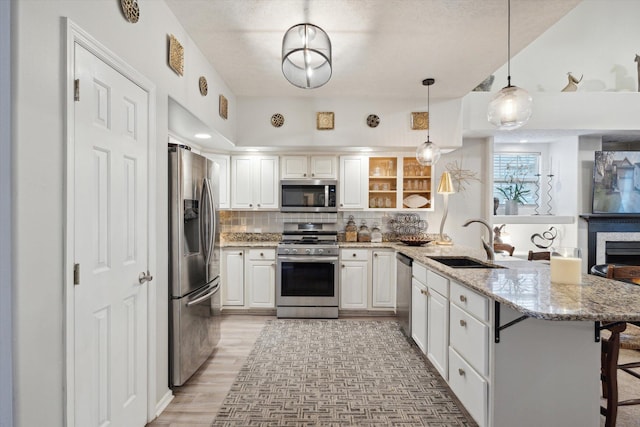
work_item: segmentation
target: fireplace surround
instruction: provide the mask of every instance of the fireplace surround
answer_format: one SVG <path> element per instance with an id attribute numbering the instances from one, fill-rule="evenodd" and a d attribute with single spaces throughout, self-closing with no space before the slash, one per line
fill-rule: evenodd
<path id="1" fill-rule="evenodd" d="M 592 266 L 598 264 L 602 264 L 606 262 L 617 263 L 616 259 L 621 260 L 633 258 L 639 259 L 637 252 L 640 242 L 640 214 L 584 214 L 579 216 L 588 222 L 588 267 L 587 271 L 590 271 Z"/>

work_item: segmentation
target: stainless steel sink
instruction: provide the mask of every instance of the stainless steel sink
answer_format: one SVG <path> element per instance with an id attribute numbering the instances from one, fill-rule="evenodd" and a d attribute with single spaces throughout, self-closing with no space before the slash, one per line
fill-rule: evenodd
<path id="1" fill-rule="evenodd" d="M 499 269 L 506 268 L 506 267 L 498 265 L 488 263 L 468 257 L 446 256 L 441 257 L 435 256 L 437 257 L 429 257 L 433 260 L 439 262 L 452 268 L 462 268 Z"/>

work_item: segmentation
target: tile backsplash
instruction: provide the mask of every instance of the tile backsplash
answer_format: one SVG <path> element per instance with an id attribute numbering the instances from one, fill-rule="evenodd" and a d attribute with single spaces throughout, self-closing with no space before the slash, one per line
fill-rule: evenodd
<path id="1" fill-rule="evenodd" d="M 343 230 L 351 214 L 358 228 L 364 220 L 370 229 L 374 224 L 378 224 L 383 232 L 391 232 L 389 225 L 389 220 L 393 219 L 398 212 L 390 211 L 379 212 L 375 211 L 341 211 L 336 214 L 324 213 L 286 213 L 271 211 L 260 212 L 256 211 L 220 211 L 221 233 L 282 233 L 285 223 L 302 223 L 306 222 L 317 223 L 335 223 L 338 231 Z M 420 219 L 426 219 L 426 213 L 419 213 Z"/>

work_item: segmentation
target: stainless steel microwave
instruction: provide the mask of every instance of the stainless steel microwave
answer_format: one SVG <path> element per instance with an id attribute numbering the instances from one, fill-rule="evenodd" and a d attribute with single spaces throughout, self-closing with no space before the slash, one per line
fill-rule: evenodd
<path id="1" fill-rule="evenodd" d="M 310 180 L 281 180 L 281 187 L 280 197 L 281 205 L 280 207 L 282 212 L 328 212 L 333 213 L 337 212 L 337 180 Z"/>

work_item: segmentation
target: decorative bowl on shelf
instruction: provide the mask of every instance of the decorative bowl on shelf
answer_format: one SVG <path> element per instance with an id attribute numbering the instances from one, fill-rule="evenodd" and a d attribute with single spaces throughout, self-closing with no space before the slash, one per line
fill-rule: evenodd
<path id="1" fill-rule="evenodd" d="M 408 207 L 414 209 L 423 207 L 427 205 L 430 201 L 426 198 L 422 196 L 415 194 L 413 194 L 403 199 L 403 204 Z"/>

